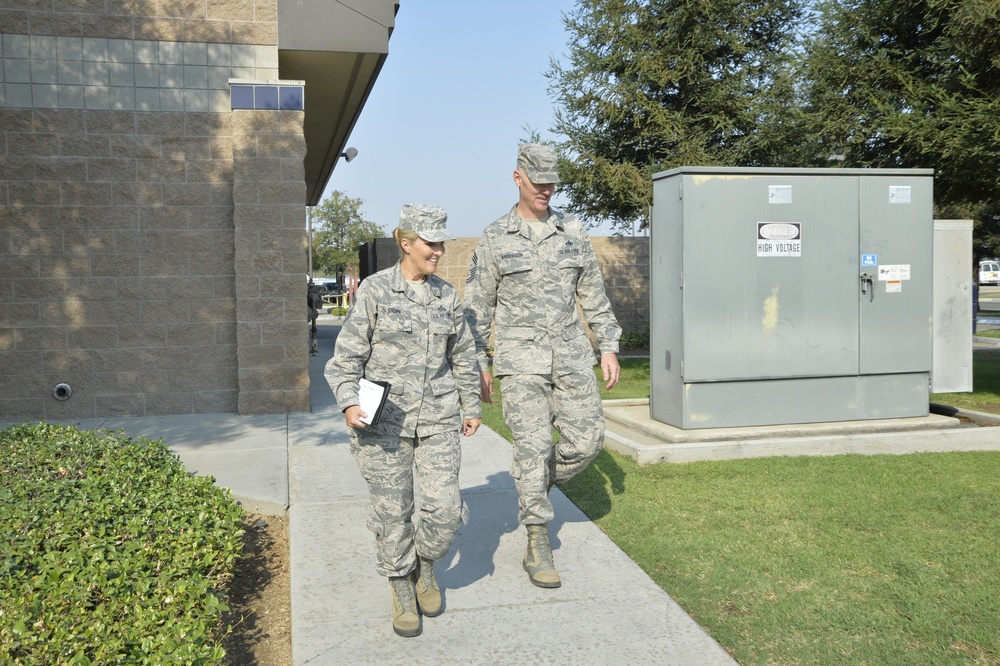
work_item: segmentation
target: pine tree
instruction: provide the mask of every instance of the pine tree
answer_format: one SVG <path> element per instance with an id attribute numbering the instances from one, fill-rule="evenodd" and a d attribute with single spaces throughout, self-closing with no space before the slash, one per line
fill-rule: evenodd
<path id="1" fill-rule="evenodd" d="M 560 144 L 562 191 L 570 201 L 569 209 L 584 217 L 608 219 L 619 229 L 628 229 L 636 218 L 644 221 L 651 201 L 651 174 L 682 165 L 760 166 L 785 164 L 797 160 L 791 140 L 794 88 L 789 74 L 793 43 L 802 13 L 801 0 L 582 0 L 564 18 L 570 37 L 568 63 L 553 61 L 547 74 L 550 92 L 559 105 L 553 130 L 566 139 Z"/>

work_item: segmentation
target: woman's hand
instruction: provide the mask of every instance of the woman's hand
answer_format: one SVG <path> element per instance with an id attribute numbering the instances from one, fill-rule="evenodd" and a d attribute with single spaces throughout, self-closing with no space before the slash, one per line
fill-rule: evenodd
<path id="1" fill-rule="evenodd" d="M 362 429 L 366 427 L 365 423 L 361 421 L 361 418 L 368 416 L 358 405 L 352 405 L 345 409 L 344 412 L 347 426 Z"/>
<path id="2" fill-rule="evenodd" d="M 469 418 L 463 420 L 461 432 L 464 436 L 471 436 L 477 431 L 482 422 L 482 418 Z"/>

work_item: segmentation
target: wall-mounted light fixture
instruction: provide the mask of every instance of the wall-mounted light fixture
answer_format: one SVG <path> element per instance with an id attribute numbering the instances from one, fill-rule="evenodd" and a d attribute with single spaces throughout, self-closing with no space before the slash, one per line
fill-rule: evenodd
<path id="1" fill-rule="evenodd" d="M 307 274 L 309 283 L 312 282 L 313 261 L 312 256 L 313 236 L 312 227 L 312 207 L 307 207 L 307 219 L 308 269 Z M 358 154 L 358 150 L 353 147 L 348 147 L 340 156 L 347 162 L 352 161 Z"/>

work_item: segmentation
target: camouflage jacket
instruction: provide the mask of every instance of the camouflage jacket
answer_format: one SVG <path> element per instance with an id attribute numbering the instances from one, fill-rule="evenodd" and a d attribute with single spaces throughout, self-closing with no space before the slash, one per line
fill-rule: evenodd
<path id="1" fill-rule="evenodd" d="M 594 366 L 595 358 L 577 309 L 577 300 L 602 352 L 618 352 L 621 333 L 607 297 L 595 254 L 588 235 L 577 218 L 550 208 L 554 231 L 538 239 L 517 213 L 516 208 L 487 227 L 475 250 L 466 285 L 466 315 L 474 336 L 480 364 L 486 369 L 486 353 L 492 323 L 494 339 L 493 372 L 498 376 L 513 374 L 563 374 Z"/>
<path id="2" fill-rule="evenodd" d="M 374 432 L 411 437 L 461 429 L 462 413 L 467 418 L 481 418 L 479 399 L 479 367 L 472 337 L 464 318 L 461 304 L 453 287 L 433 274 L 426 277 L 428 303 L 406 282 L 398 264 L 372 275 L 360 285 L 337 340 L 334 355 L 325 367 L 325 375 L 341 409 L 358 404 L 358 381 L 362 377 L 372 381 L 388 381 L 392 386 L 379 423 L 369 426 Z"/>

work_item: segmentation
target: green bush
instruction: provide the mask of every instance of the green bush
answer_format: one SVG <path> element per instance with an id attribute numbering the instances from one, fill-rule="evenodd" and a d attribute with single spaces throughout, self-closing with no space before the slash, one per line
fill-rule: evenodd
<path id="1" fill-rule="evenodd" d="M 335 316 L 346 316 L 347 312 L 347 308 L 339 307 L 331 307 L 328 309 L 328 313 Z"/>
<path id="2" fill-rule="evenodd" d="M 20 664 L 98 664 L 135 663 L 221 664 L 225 653 L 219 644 L 225 630 L 220 619 L 226 607 L 226 590 L 242 546 L 241 509 L 211 478 L 191 476 L 161 440 L 134 440 L 121 433 L 79 430 L 40 422 L 0 429 L 0 662 Z"/>
<path id="3" fill-rule="evenodd" d="M 624 350 L 647 349 L 650 344 L 650 335 L 648 330 L 643 331 L 638 331 L 624 332 L 621 337 L 620 342 L 620 348 Z"/>

